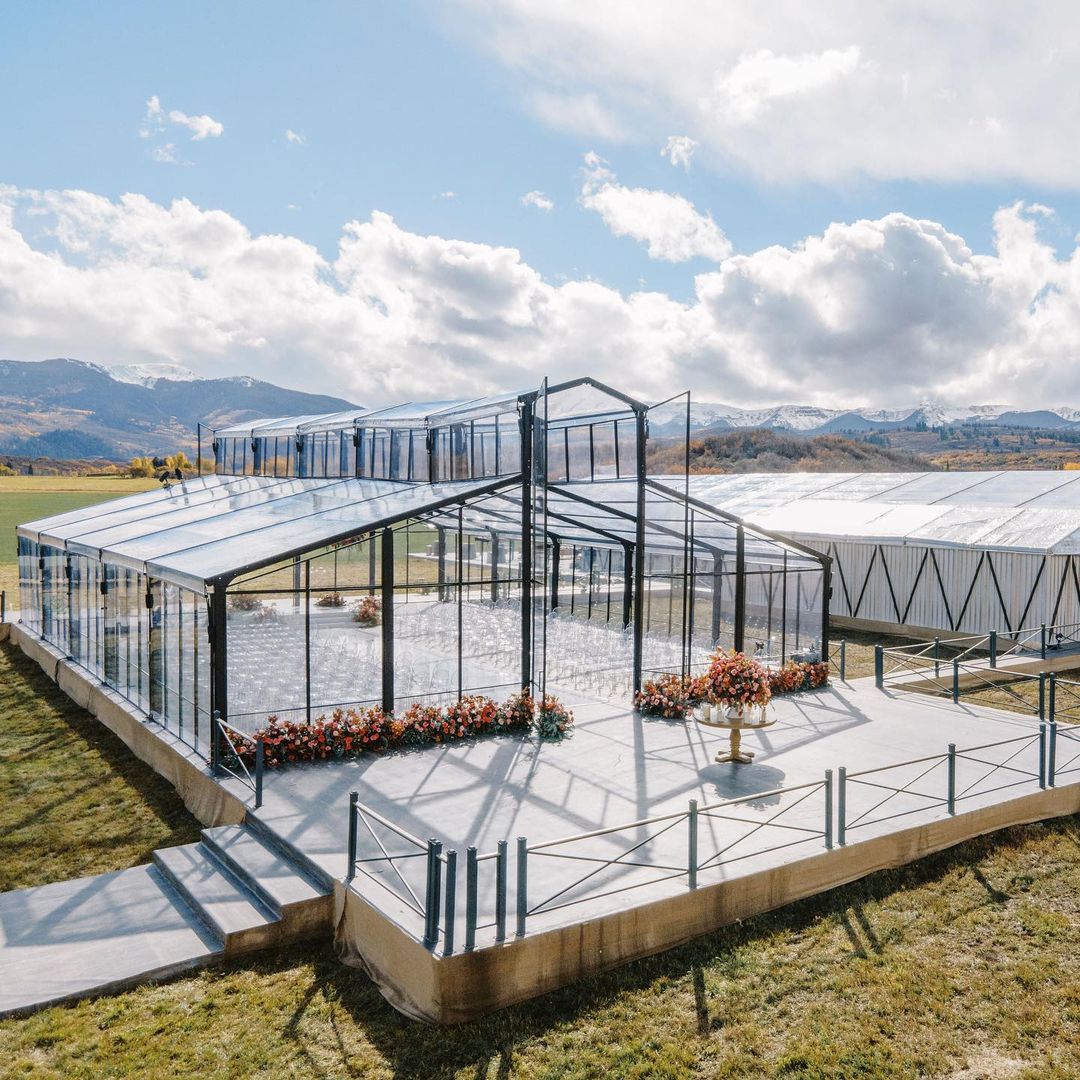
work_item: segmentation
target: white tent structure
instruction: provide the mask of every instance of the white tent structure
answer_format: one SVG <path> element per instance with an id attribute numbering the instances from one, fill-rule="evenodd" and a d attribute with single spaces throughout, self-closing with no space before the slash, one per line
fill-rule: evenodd
<path id="1" fill-rule="evenodd" d="M 690 495 L 769 531 L 775 530 L 816 548 L 833 559 L 831 614 L 834 624 L 895 631 L 899 627 L 922 631 L 980 633 L 1080 622 L 1080 471 L 1013 471 L 1009 472 L 821 473 L 699 475 L 690 477 Z"/>

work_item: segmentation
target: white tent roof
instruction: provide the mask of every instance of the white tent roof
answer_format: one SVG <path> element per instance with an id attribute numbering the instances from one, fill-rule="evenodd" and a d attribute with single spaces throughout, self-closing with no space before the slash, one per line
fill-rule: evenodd
<path id="1" fill-rule="evenodd" d="M 689 479 L 692 496 L 769 530 L 796 537 L 820 547 L 823 540 L 904 543 L 983 547 L 1055 554 L 1080 554 L 1080 471 L 1006 471 L 1000 472 L 814 473 L 694 475 Z M 685 479 L 673 476 L 666 481 L 680 487 Z"/>

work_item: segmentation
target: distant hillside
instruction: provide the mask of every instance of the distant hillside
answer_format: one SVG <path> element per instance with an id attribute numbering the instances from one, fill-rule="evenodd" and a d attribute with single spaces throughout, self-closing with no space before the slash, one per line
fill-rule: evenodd
<path id="1" fill-rule="evenodd" d="M 935 467 L 922 457 L 835 435 L 800 437 L 759 429 L 745 429 L 692 439 L 690 445 L 690 467 L 692 472 L 781 472 L 924 471 Z M 665 441 L 650 444 L 648 467 L 650 473 L 678 473 L 684 469 L 684 445 Z"/>
<path id="2" fill-rule="evenodd" d="M 345 399 L 290 390 L 249 377 L 201 379 L 172 364 L 111 369 L 71 359 L 51 359 L 38 362 L 0 361 L 0 453 L 32 457 L 125 459 L 137 455 L 195 449 L 197 423 L 218 426 L 277 416 L 329 413 L 354 407 Z"/>

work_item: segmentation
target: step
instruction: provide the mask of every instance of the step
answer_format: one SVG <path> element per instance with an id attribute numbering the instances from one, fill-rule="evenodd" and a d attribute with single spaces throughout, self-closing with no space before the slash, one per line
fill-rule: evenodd
<path id="1" fill-rule="evenodd" d="M 249 810 L 243 824 L 268 846 L 276 850 L 285 858 L 295 865 L 316 884 L 332 893 L 337 880 L 316 861 L 299 849 L 293 847 L 255 814 Z"/>
<path id="2" fill-rule="evenodd" d="M 227 870 L 208 847 L 200 843 L 156 850 L 153 854 L 154 864 L 190 904 L 196 913 L 219 938 L 227 954 L 265 947 L 278 941 L 281 933 L 281 917 L 263 902 L 251 889 Z"/>
<path id="3" fill-rule="evenodd" d="M 269 907 L 281 916 L 285 935 L 293 937 L 329 929 L 332 919 L 333 891 L 322 882 L 314 880 L 297 861 L 289 857 L 278 847 L 244 825 L 226 825 L 202 830 L 202 841 L 228 870 L 245 884 Z"/>

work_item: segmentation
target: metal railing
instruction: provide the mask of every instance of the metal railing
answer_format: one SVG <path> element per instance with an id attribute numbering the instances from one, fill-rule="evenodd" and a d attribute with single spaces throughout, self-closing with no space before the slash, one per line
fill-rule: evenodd
<path id="1" fill-rule="evenodd" d="M 816 844 L 826 851 L 833 845 L 833 770 L 827 770 L 822 780 L 790 788 L 775 789 L 703 806 L 692 799 L 684 810 L 530 845 L 525 837 L 517 837 L 513 897 L 515 937 L 525 936 L 529 919 L 567 907 L 675 879 L 686 879 L 688 889 L 697 889 L 701 873 L 716 872 L 737 862 L 805 844 Z M 360 875 L 384 888 L 423 921 L 423 946 L 450 954 L 456 949 L 458 864 L 456 850 L 445 851 L 437 838 L 423 841 L 361 803 L 356 792 L 350 794 L 347 885 Z M 502 839 L 493 851 L 480 855 L 474 846 L 466 850 L 465 882 L 464 951 L 476 949 L 478 931 L 492 930 L 496 944 L 506 941 L 510 894 L 508 843 Z M 558 859 L 585 869 L 563 885 L 552 887 L 540 902 L 529 902 L 529 866 L 537 858 Z M 702 823 L 711 819 L 743 828 L 706 855 L 701 854 Z M 580 848 L 591 840 L 649 829 L 648 836 L 637 835 L 619 852 L 599 855 Z M 661 860 L 648 860 L 642 853 L 645 846 L 684 825 L 684 837 Z M 482 894 L 494 899 L 494 916 L 480 923 L 481 868 L 493 863 L 494 877 Z M 606 870 L 645 870 L 642 880 L 612 886 L 601 877 Z M 425 860 L 424 886 L 410 880 L 398 863 L 420 859 Z M 790 799 L 763 819 L 740 816 L 739 810 L 760 810 L 762 802 Z M 789 817 L 792 810 L 819 795 L 821 805 L 808 817 L 805 808 L 796 822 Z M 368 856 L 360 853 L 362 828 L 378 850 Z M 406 843 L 405 850 L 392 851 L 379 829 Z"/>
<path id="2" fill-rule="evenodd" d="M 836 672 L 841 682 L 846 681 L 846 658 L 847 644 L 846 639 L 841 639 L 836 649 L 830 648 L 829 653 L 828 662 L 830 670 Z"/>
<path id="3" fill-rule="evenodd" d="M 255 797 L 254 805 L 256 809 L 261 807 L 263 800 L 263 782 L 265 763 L 264 739 L 261 733 L 251 735 L 233 727 L 221 719 L 219 711 L 212 713 L 211 728 L 211 770 L 214 775 L 228 774 L 252 790 Z M 249 752 L 246 745 L 254 744 L 254 771 L 248 768 L 243 756 Z"/>
<path id="4" fill-rule="evenodd" d="M 948 744 L 947 752 L 856 772 L 849 772 L 842 766 L 838 772 L 837 797 L 837 842 L 844 846 L 850 831 L 894 820 L 927 810 L 945 807 L 949 815 L 956 814 L 956 804 L 965 799 L 980 797 L 1035 782 L 1041 790 L 1053 785 L 1053 768 L 1049 749 L 1052 732 L 1046 723 L 1040 723 L 1038 732 L 958 750 L 954 743 Z M 869 803 L 854 816 L 848 811 L 852 788 L 874 791 Z M 885 775 L 903 769 L 919 770 L 904 783 L 888 783 Z M 1038 760 L 1034 767 L 1017 762 L 1025 751 L 1037 746 Z M 958 783 L 957 764 L 976 764 L 974 779 L 967 775 Z M 989 751 L 1004 750 L 1000 760 L 988 759 Z M 999 776 L 1006 781 L 987 788 L 986 782 Z M 890 803 L 905 807 L 883 812 Z M 914 799 L 919 801 L 913 806 L 908 804 Z"/>
<path id="5" fill-rule="evenodd" d="M 1048 726 L 1047 764 L 1046 768 L 1047 784 L 1051 787 L 1056 786 L 1057 780 L 1062 775 L 1080 773 L 1080 726 L 1064 726 L 1052 720 Z M 1065 746 L 1061 748 L 1058 743 L 1064 739 Z M 1063 753 L 1067 755 L 1063 760 L 1059 760 Z"/>
<path id="6" fill-rule="evenodd" d="M 1061 623 L 1006 631 L 994 630 L 982 635 L 964 635 L 946 638 L 938 637 L 931 641 L 902 646 L 875 646 L 875 678 L 880 688 L 886 679 L 906 674 L 926 675 L 932 667 L 935 678 L 939 678 L 943 666 L 957 662 L 963 665 L 977 659 L 985 659 L 991 669 L 996 669 L 1001 656 L 1030 654 L 1045 659 L 1048 653 L 1070 646 L 1080 645 L 1080 623 Z"/>

